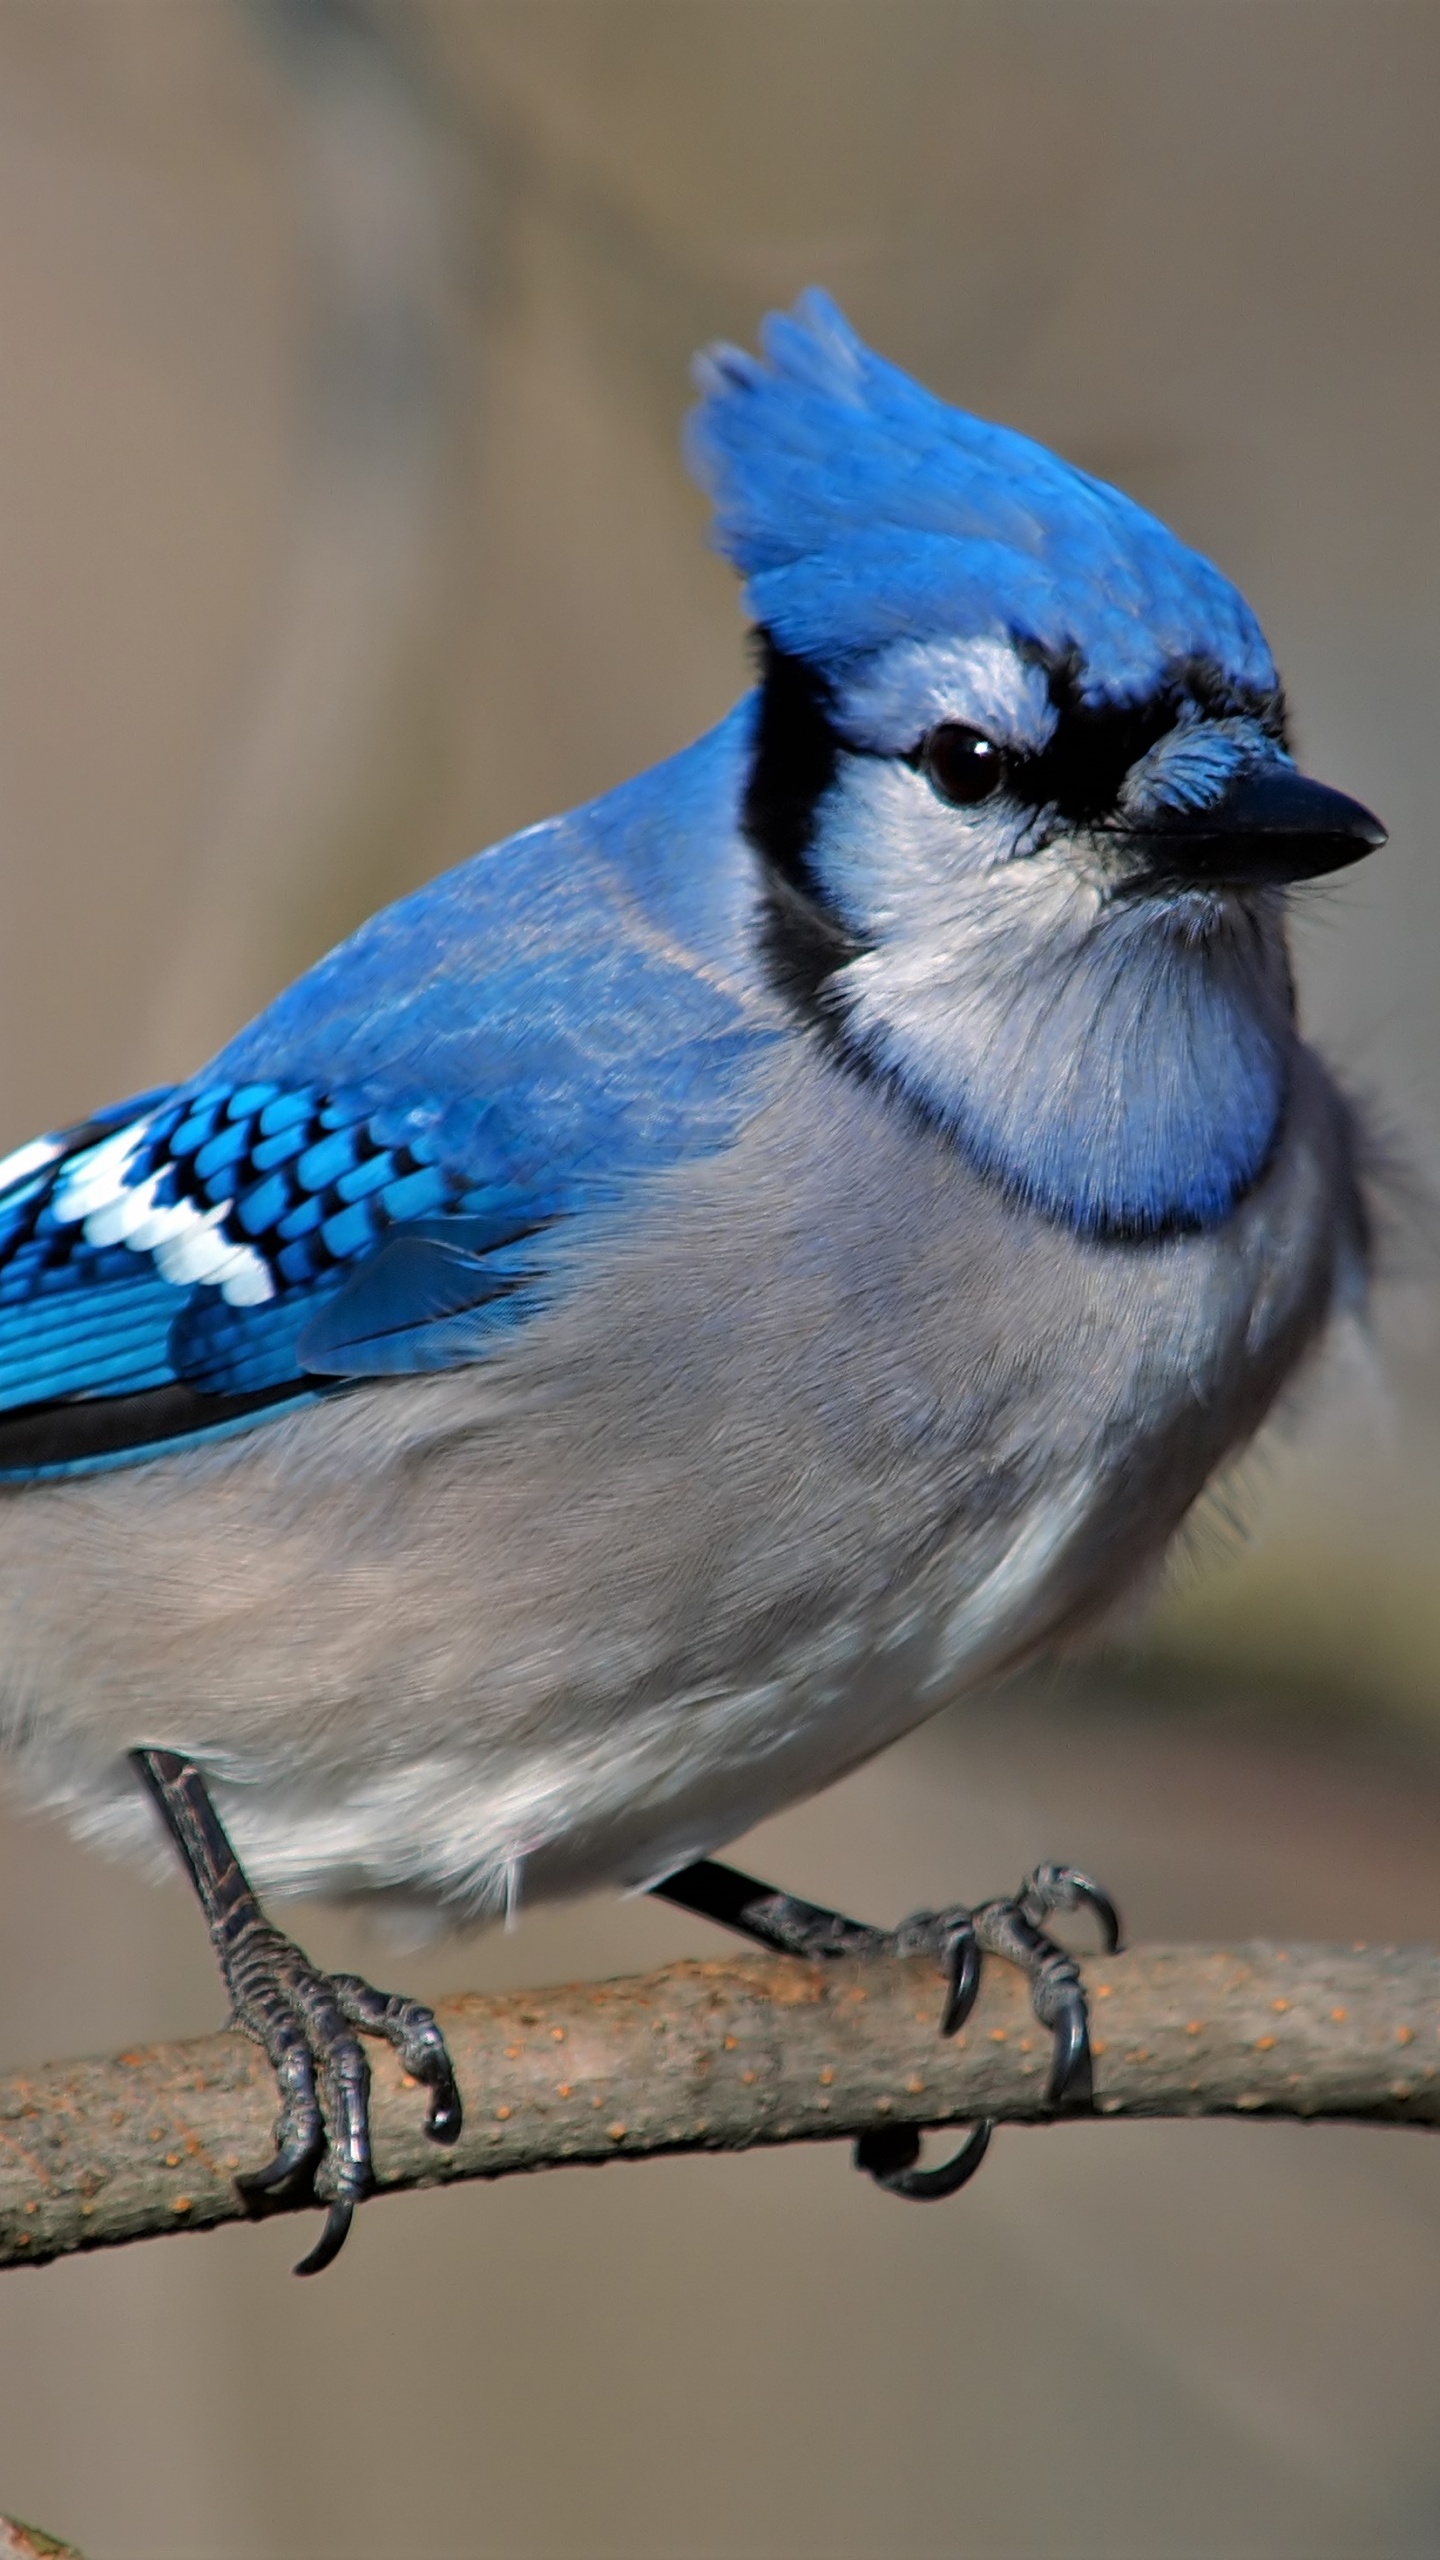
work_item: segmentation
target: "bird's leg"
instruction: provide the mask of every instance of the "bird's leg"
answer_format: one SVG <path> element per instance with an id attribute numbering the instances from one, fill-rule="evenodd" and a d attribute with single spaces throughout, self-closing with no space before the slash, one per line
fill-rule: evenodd
<path id="1" fill-rule="evenodd" d="M 786 1953 L 813 1960 L 891 1952 L 893 1934 L 776 1890 L 720 1862 L 705 1859 L 690 1864 L 650 1888 L 653 1895 L 731 1929 L 776 1952 Z"/>
<path id="2" fill-rule="evenodd" d="M 438 2143 L 453 2144 L 461 2130 L 462 2108 L 450 2058 L 432 2012 L 416 2002 L 378 1992 L 356 1975 L 326 1975 L 266 1919 L 220 1822 L 198 1769 L 175 1753 L 142 1747 L 129 1755 L 179 1848 L 203 1908 L 232 2005 L 234 2024 L 265 2048 L 283 2097 L 270 2164 L 235 2181 L 248 2201 L 304 2186 L 329 2207 L 320 2240 L 295 2271 L 306 2276 L 329 2266 L 347 2236 L 355 2205 L 374 2189 L 369 2120 L 370 2071 L 356 2030 L 388 2039 L 407 2071 L 431 2091 L 425 2132 Z"/>
<path id="3" fill-rule="evenodd" d="M 769 1948 L 818 1962 L 843 1956 L 931 1954 L 946 1976 L 948 1988 L 940 2022 L 941 2035 L 954 2035 L 967 2017 L 977 1995 L 982 1953 L 1002 1956 L 1027 1973 L 1035 2015 L 1054 2035 L 1054 2054 L 1047 2097 L 1052 2106 L 1088 2107 L 1093 2096 L 1086 2002 L 1075 1959 L 1044 1931 L 1052 1914 L 1090 1908 L 1100 1921 L 1110 1953 L 1120 1944 L 1120 1924 L 1114 1905 L 1102 1888 L 1072 1867 L 1046 1863 L 1033 1871 L 1016 1894 L 970 1909 L 960 1905 L 914 1915 L 889 1932 L 779 1892 L 719 1862 L 701 1859 L 650 1888 L 657 1896 L 727 1926 Z M 975 2173 L 987 2148 L 993 2126 L 982 2121 L 950 2162 L 932 2171 L 917 2167 L 921 2138 L 915 2126 L 878 2126 L 856 2143 L 856 2163 L 890 2191 L 920 2201 L 952 2194 Z"/>

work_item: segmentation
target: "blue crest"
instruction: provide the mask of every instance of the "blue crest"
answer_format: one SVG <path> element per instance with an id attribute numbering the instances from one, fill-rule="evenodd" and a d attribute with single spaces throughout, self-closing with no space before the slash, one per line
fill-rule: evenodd
<path id="1" fill-rule="evenodd" d="M 849 663 L 899 639 L 936 635 L 1016 638 L 1073 665 L 1082 699 L 1132 702 L 1152 692 L 1170 670 L 1200 660 L 1244 694 L 1272 692 L 1276 670 L 1254 614 L 1223 575 L 1131 500 L 1017 433 L 956 411 L 864 346 L 829 297 L 813 289 L 762 329 L 763 358 L 725 345 L 711 349 L 696 365 L 702 400 L 689 421 L 687 452 L 693 473 L 715 502 L 715 543 L 745 575 L 748 609 L 785 649 L 822 666 Z"/>

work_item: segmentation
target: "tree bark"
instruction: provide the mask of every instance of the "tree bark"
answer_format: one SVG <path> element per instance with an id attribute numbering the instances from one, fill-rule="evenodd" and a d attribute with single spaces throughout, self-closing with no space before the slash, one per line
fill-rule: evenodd
<path id="1" fill-rule="evenodd" d="M 60 2541 L 40 2528 L 25 2524 L 16 2519 L 0 2516 L 0 2560 L 83 2560 L 83 2556 L 70 2543 Z"/>
<path id="2" fill-rule="evenodd" d="M 647 1976 L 523 1994 L 461 1996 L 438 2008 L 465 2098 L 465 2129 L 450 2153 L 423 2138 L 424 2093 L 407 2083 L 388 2048 L 371 2044 L 377 2174 L 382 2192 L 567 2164 L 853 2137 L 880 2123 L 1044 2122 L 1049 2047 L 1018 1974 L 990 1962 L 968 2027 L 948 2042 L 937 2034 L 943 1984 L 928 1960 L 819 1964 L 750 1957 L 674 1964 Z M 1249 1945 L 1227 1949 L 1161 1946 L 1087 1963 L 1098 2117 L 1261 2115 L 1434 2126 L 1440 2122 L 1440 1949 Z M 244 2218 L 233 2176 L 265 2161 L 278 2097 L 265 2057 L 238 2034 L 227 2033 L 20 2073 L 0 2081 L 0 2263 L 37 2263 L 74 2251 Z"/>

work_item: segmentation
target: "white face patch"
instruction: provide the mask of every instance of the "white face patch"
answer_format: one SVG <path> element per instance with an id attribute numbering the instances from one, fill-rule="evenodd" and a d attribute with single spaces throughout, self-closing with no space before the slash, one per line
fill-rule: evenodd
<path id="1" fill-rule="evenodd" d="M 265 1260 L 251 1245 L 228 1237 L 223 1226 L 235 1203 L 227 1199 L 205 1210 L 189 1199 L 159 1204 L 156 1197 L 169 1167 L 163 1163 L 134 1183 L 126 1177 L 150 1123 L 142 1119 L 125 1127 L 75 1159 L 57 1185 L 52 1211 L 59 1225 L 82 1223 L 86 1241 L 98 1248 L 122 1243 L 135 1252 L 150 1253 L 162 1278 L 176 1286 L 217 1285 L 226 1302 L 243 1307 L 264 1303 L 275 1295 L 275 1284 Z"/>
<path id="2" fill-rule="evenodd" d="M 946 721 L 967 725 L 1021 754 L 1041 751 L 1055 730 L 1057 718 L 1043 669 L 998 638 L 982 637 L 968 640 L 906 641 L 882 652 L 838 688 L 835 725 L 855 746 L 888 755 L 907 753 L 929 730 Z"/>

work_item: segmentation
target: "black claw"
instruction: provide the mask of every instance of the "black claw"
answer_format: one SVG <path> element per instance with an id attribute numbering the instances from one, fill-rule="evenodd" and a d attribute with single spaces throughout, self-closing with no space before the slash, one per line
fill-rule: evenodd
<path id="1" fill-rule="evenodd" d="M 1073 1893 L 1093 1911 L 1101 1925 L 1106 1953 L 1113 1954 L 1121 1950 L 1122 1926 L 1116 1906 L 1109 1895 L 1092 1879 L 1071 1870 L 1070 1881 Z"/>
<path id="2" fill-rule="evenodd" d="M 235 2184 L 246 2199 L 263 2200 L 280 2189 L 302 2185 L 308 2189 L 324 2156 L 326 2144 L 324 2125 L 315 2093 L 311 2060 L 304 2048 L 291 2048 L 276 2071 L 287 2100 L 275 2128 L 275 2153 L 263 2168 L 238 2175 Z"/>
<path id="3" fill-rule="evenodd" d="M 987 2119 L 975 2125 L 964 2144 L 948 2161 L 928 2170 L 917 2166 L 921 2144 L 920 2130 L 912 2126 L 879 2126 L 857 2139 L 854 2155 L 855 2166 L 866 2171 L 886 2191 L 911 2201 L 942 2200 L 953 2195 L 976 2174 L 988 2150 L 993 2128 Z"/>
<path id="4" fill-rule="evenodd" d="M 1055 2018 L 1052 2068 L 1047 2093 L 1047 2102 L 1057 2109 L 1065 2105 L 1086 2106 L 1093 2104 L 1093 2076 L 1084 1993 L 1077 1987 L 1064 1991 Z"/>
<path id="5" fill-rule="evenodd" d="M 458 2091 L 452 2076 L 447 2073 L 445 2081 L 435 2087 L 424 2129 L 428 2139 L 447 2147 L 452 2146 L 458 2139 L 463 2128 L 463 2110 Z"/>
<path id="6" fill-rule="evenodd" d="M 1068 1866 L 1046 1863 L 1036 1868 L 1016 1896 L 980 1906 L 975 1914 L 976 1932 L 981 1948 L 1019 1966 L 1030 1980 L 1032 2003 L 1037 2018 L 1052 2031 L 1055 2046 L 1046 2102 L 1053 2107 L 1087 2108 L 1093 2104 L 1093 2070 L 1085 1995 L 1076 1962 L 1045 1930 L 1051 1914 L 1088 1907 L 1100 1922 L 1109 1953 L 1118 1950 L 1121 1932 L 1118 1914 L 1108 1894 L 1089 1877 Z"/>
<path id="7" fill-rule="evenodd" d="M 463 2106 L 448 2050 L 440 2031 L 427 2011 L 422 2013 L 425 2024 L 417 2041 L 419 2048 L 408 2068 L 431 2092 L 424 2130 L 430 2140 L 448 2147 L 456 2143 L 463 2128 Z"/>
<path id="8" fill-rule="evenodd" d="M 260 2170 L 236 2175 L 235 2184 L 245 2198 L 263 2198 L 303 2177 L 311 2178 L 323 2152 L 323 2137 L 302 2143 L 296 2142 L 282 2145 L 268 2164 Z"/>
<path id="9" fill-rule="evenodd" d="M 305 2277 L 321 2273 L 332 2264 L 345 2242 L 353 2220 L 354 2204 L 350 2199 L 337 2199 L 330 2204 L 320 2238 L 314 2247 L 292 2270 L 295 2275 Z"/>
<path id="10" fill-rule="evenodd" d="M 1043 1930 L 1046 1921 L 1055 1913 L 1071 1911 L 1081 1906 L 1089 1907 L 1100 1923 L 1107 1953 L 1119 1952 L 1122 1936 L 1121 1920 L 1110 1896 L 1092 1877 L 1061 1863 L 1045 1862 L 1035 1869 L 1015 1899 L 1014 1907 L 1037 1929 Z"/>
<path id="11" fill-rule="evenodd" d="M 456 2142 L 463 2127 L 463 2108 L 446 2043 L 431 2011 L 419 2003 L 380 1993 L 357 1975 L 331 1976 L 331 1986 L 346 2016 L 364 2031 L 388 2039 L 408 2074 L 432 2092 L 424 2129 L 429 2139 L 448 2146 Z"/>
<path id="12" fill-rule="evenodd" d="M 940 2035 L 947 2038 L 955 2034 L 968 2018 L 978 1993 L 981 1969 L 980 1950 L 972 1928 L 968 1928 L 957 1937 L 949 1957 L 949 1982 L 940 2024 Z"/>

